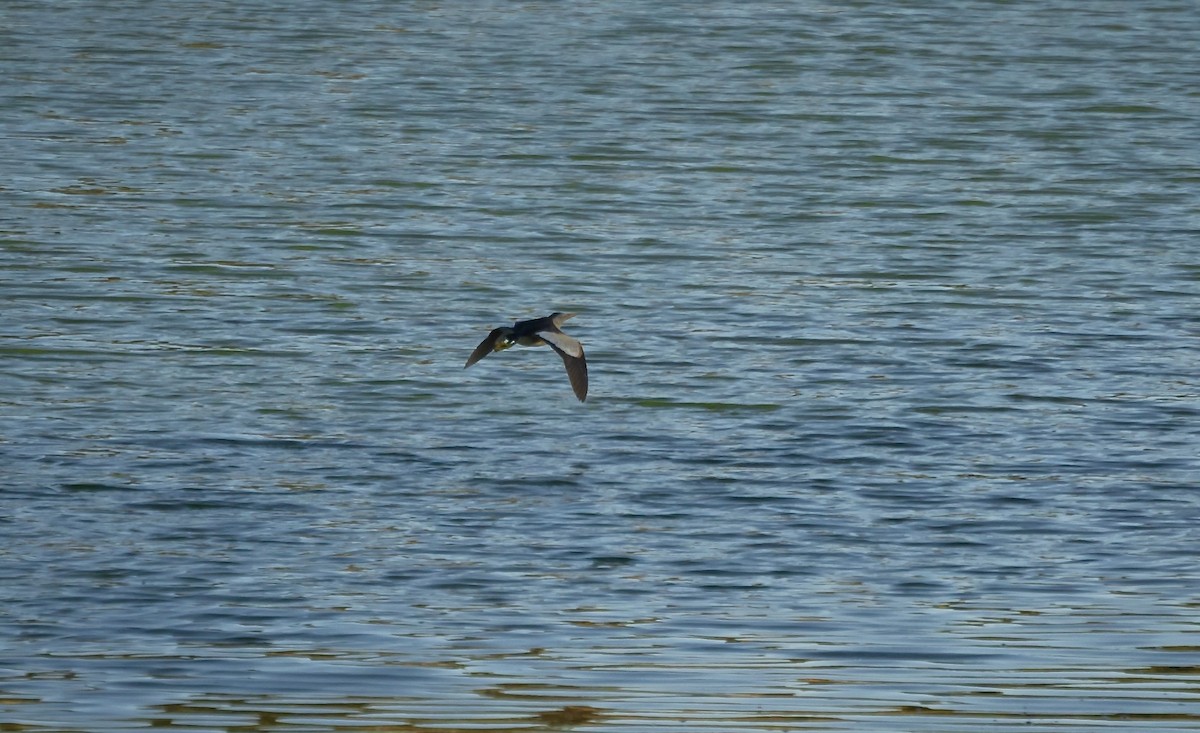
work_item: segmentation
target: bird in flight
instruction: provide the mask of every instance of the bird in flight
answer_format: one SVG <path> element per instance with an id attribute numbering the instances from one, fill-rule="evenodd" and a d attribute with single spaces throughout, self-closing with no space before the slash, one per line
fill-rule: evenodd
<path id="1" fill-rule="evenodd" d="M 587 365 L 582 343 L 560 330 L 561 324 L 577 314 L 556 312 L 550 316 L 517 322 L 510 326 L 496 328 L 477 346 L 468 358 L 464 368 L 468 368 L 493 352 L 499 352 L 518 344 L 524 346 L 539 346 L 548 344 L 563 360 L 574 393 L 581 402 L 586 399 L 588 388 Z"/>

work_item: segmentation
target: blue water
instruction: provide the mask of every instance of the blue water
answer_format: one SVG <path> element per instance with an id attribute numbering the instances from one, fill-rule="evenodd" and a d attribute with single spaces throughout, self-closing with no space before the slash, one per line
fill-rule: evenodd
<path id="1" fill-rule="evenodd" d="M 1200 379 L 1200 281 L 1196 67 L 1200 17 L 1188 3 L 638 3 L 155 3 L 10 1 L 0 12 L 0 730 L 21 731 L 196 730 L 1192 731 L 1200 724 Z M 560 310 L 580 314 L 563 327 L 586 346 L 592 389 L 580 405 L 550 349 L 509 349 L 464 371 L 464 359 L 492 327 Z"/>

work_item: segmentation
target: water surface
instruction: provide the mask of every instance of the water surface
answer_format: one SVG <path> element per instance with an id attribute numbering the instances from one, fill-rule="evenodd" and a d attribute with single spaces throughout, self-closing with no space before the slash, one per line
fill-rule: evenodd
<path id="1" fill-rule="evenodd" d="M 1200 724 L 1199 387 L 1196 375 L 1200 270 L 1195 64 L 1200 18 L 1187 3 L 704 3 L 224 3 L 14 2 L 0 10 L 0 263 L 0 728 L 18 731 L 184 730 L 1187 731 Z M 577 403 L 552 352 L 518 348 L 462 370 L 464 358 L 490 327 L 556 310 L 579 312 L 567 330 L 585 342 L 593 384 L 587 404 Z"/>

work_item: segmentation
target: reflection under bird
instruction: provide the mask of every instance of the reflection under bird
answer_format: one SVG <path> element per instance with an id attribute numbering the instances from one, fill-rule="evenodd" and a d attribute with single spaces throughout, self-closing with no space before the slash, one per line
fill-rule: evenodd
<path id="1" fill-rule="evenodd" d="M 468 368 L 492 352 L 502 351 L 515 345 L 530 346 L 549 345 L 563 360 L 573 390 L 580 402 L 586 399 L 588 388 L 587 365 L 582 343 L 560 330 L 561 324 L 577 314 L 556 312 L 546 317 L 516 322 L 510 327 L 506 326 L 493 329 L 467 359 L 464 368 Z"/>

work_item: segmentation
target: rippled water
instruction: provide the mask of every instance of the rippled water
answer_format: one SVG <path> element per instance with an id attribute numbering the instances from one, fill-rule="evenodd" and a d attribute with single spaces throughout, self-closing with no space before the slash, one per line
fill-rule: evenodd
<path id="1" fill-rule="evenodd" d="M 1200 99 L 1194 81 L 1200 21 L 1192 3 L 530 2 L 8 2 L 0 10 L 0 288 L 0 730 L 180 730 L 1187 731 L 1200 725 L 1200 380 L 1197 376 L 1200 279 Z M 462 362 L 490 327 L 559 310 L 579 312 L 566 329 L 586 344 L 592 381 L 588 403 L 575 402 L 558 359 L 546 349 L 505 351 L 464 372 Z"/>

